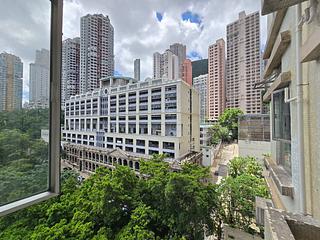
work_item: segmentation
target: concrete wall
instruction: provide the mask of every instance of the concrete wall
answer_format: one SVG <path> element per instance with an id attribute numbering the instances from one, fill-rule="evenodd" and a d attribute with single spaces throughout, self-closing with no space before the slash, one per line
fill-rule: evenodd
<path id="1" fill-rule="evenodd" d="M 239 152 L 239 156 L 244 156 L 242 157 L 251 156 L 258 158 L 259 159 L 263 159 L 263 154 L 270 154 L 271 146 L 270 142 L 262 141 L 254 141 L 238 140 Z"/>
<path id="2" fill-rule="evenodd" d="M 243 231 L 238 229 L 232 228 L 226 225 L 224 225 L 224 240 L 251 240 L 249 239 L 256 240 L 262 240 L 262 238 L 258 236 L 252 235 Z"/>

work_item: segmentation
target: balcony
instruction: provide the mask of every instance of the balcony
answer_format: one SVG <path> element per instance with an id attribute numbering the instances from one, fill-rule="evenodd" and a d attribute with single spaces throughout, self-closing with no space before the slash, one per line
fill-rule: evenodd
<path id="1" fill-rule="evenodd" d="M 283 31 L 285 32 L 281 32 L 275 43 L 273 48 L 269 59 L 268 60 L 267 65 L 265 69 L 263 78 L 265 79 L 269 77 L 272 73 L 275 68 L 276 68 L 281 64 L 281 60 L 283 55 L 287 49 L 291 41 L 291 35 L 290 31 Z"/>
<path id="2" fill-rule="evenodd" d="M 262 15 L 266 15 L 279 10 L 288 8 L 289 7 L 305 1 L 307 0 L 280 0 L 282 1 L 276 0 L 262 0 L 261 4 L 262 8 L 261 13 Z"/>
<path id="3" fill-rule="evenodd" d="M 306 42 L 303 45 L 301 49 L 301 62 L 303 62 L 303 63 L 316 60 L 320 58 L 320 30 L 318 27 L 310 36 Z"/>
<path id="4" fill-rule="evenodd" d="M 165 127 L 165 136 L 177 136 L 177 133 L 176 124 L 166 124 Z"/>

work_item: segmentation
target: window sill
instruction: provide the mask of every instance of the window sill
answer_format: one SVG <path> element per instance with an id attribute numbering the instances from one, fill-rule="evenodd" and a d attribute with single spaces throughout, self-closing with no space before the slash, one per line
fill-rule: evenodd
<path id="1" fill-rule="evenodd" d="M 16 211 L 30 206 L 35 204 L 49 199 L 58 195 L 57 193 L 49 192 L 45 192 L 26 198 L 10 203 L 0 207 L 0 217 Z"/>
<path id="2" fill-rule="evenodd" d="M 280 193 L 284 196 L 288 196 L 292 198 L 294 193 L 294 189 L 292 185 L 292 179 L 290 175 L 280 166 L 279 166 L 269 157 L 265 157 L 264 159 L 264 163 L 266 167 L 266 169 L 270 172 L 270 176 Z"/>

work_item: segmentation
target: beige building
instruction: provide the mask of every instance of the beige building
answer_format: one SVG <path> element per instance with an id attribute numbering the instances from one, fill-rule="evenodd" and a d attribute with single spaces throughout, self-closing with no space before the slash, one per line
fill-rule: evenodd
<path id="1" fill-rule="evenodd" d="M 226 92 L 225 85 L 225 42 L 223 39 L 219 39 L 213 44 L 209 46 L 208 51 L 208 80 L 207 84 L 208 88 L 207 87 L 208 94 L 207 92 L 208 102 L 208 119 L 212 121 L 216 121 L 225 109 L 226 98 L 225 93 Z"/>
<path id="2" fill-rule="evenodd" d="M 174 53 L 178 58 L 178 66 L 179 68 L 178 73 L 178 77 L 181 78 L 183 77 L 183 64 L 186 59 L 186 46 L 180 43 L 175 43 L 171 45 L 170 46 L 170 51 Z"/>
<path id="3" fill-rule="evenodd" d="M 153 78 L 155 79 L 164 78 L 170 80 L 177 80 L 179 77 L 179 65 L 178 56 L 174 54 L 171 50 L 167 49 L 163 54 L 161 54 L 157 52 L 153 54 Z"/>
<path id="4" fill-rule="evenodd" d="M 239 13 L 239 19 L 227 26 L 227 53 L 226 76 L 226 108 L 239 108 L 246 113 L 250 114 L 255 113 L 261 113 L 261 91 L 255 88 L 255 83 L 260 82 L 261 57 L 260 56 L 260 19 L 259 12 L 252 13 L 248 15 L 244 11 Z"/>
<path id="5" fill-rule="evenodd" d="M 179 160 L 191 153 L 200 151 L 199 138 L 199 96 L 195 89 L 194 89 L 182 80 L 173 80 L 159 79 L 141 82 L 137 82 L 136 79 L 120 77 L 109 77 L 101 80 L 101 89 L 84 94 L 71 97 L 66 103 L 65 108 L 65 127 L 63 131 L 63 139 L 71 144 L 75 144 L 90 147 L 95 147 L 108 150 L 117 149 L 124 151 L 127 155 L 146 158 L 154 154 L 162 153 L 168 155 L 168 161 Z"/>
<path id="6" fill-rule="evenodd" d="M 270 102 L 271 130 L 271 156 L 264 159 L 269 172 L 267 180 L 271 190 L 274 207 L 288 212 L 300 214 L 295 216 L 285 213 L 280 213 L 269 208 L 265 219 L 266 239 L 278 239 L 285 234 L 286 239 L 320 239 L 320 224 L 311 218 L 320 220 L 320 133 L 320 101 L 319 97 L 320 81 L 320 5 L 315 1 L 286 1 L 282 3 L 276 1 L 264 0 L 262 6 L 262 14 L 268 14 L 268 36 L 264 56 L 267 62 L 263 75 L 263 82 L 268 86 L 268 90 L 263 97 L 264 102 Z M 281 230 L 275 226 L 282 225 Z M 307 217 L 300 217 L 304 215 L 310 215 Z"/>
<path id="7" fill-rule="evenodd" d="M 7 53 L 1 53 L 0 56 L 0 111 L 11 111 L 23 108 L 22 107 L 22 100 L 23 78 L 22 80 L 23 74 L 23 64 L 20 58 L 14 55 Z"/>

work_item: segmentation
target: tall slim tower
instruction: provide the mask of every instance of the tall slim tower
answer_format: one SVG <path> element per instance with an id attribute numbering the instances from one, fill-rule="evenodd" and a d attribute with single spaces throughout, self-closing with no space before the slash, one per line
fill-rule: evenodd
<path id="1" fill-rule="evenodd" d="M 260 80 L 261 61 L 260 52 L 260 23 L 259 12 L 257 12 L 247 15 L 244 11 L 239 13 L 239 19 L 231 24 L 227 25 L 227 51 L 226 84 L 226 99 L 227 97 L 226 106 L 228 108 L 239 108 L 246 113 L 261 113 L 261 90 L 254 89 L 254 84 Z"/>
<path id="2" fill-rule="evenodd" d="M 94 90 L 100 86 L 99 80 L 104 77 L 113 76 L 114 72 L 114 29 L 110 22 L 109 17 L 101 14 L 96 14 L 92 15 L 88 14 L 88 15 L 81 17 L 81 27 L 80 36 L 81 40 L 80 47 L 80 92 L 83 93 Z"/>
<path id="3" fill-rule="evenodd" d="M 225 108 L 225 100 L 226 102 L 225 95 L 225 42 L 223 39 L 219 39 L 213 44 L 209 46 L 208 51 L 208 89 L 207 87 L 208 95 L 208 118 L 213 121 L 217 120 L 224 110 Z"/>
<path id="4" fill-rule="evenodd" d="M 139 81 L 140 81 L 140 59 L 135 59 L 134 62 L 134 78 Z"/>
<path id="5" fill-rule="evenodd" d="M 175 43 L 171 45 L 170 44 L 170 49 L 177 57 L 178 55 L 178 60 L 179 72 L 178 77 L 181 78 L 182 78 L 183 72 L 183 65 L 184 61 L 186 58 L 186 46 L 180 43 Z"/>
<path id="6" fill-rule="evenodd" d="M 42 50 L 36 50 L 36 54 L 34 63 L 31 63 L 29 67 L 30 67 L 29 76 L 29 102 L 32 103 L 40 103 L 46 106 L 49 102 L 49 90 L 50 82 L 49 84 L 50 66 L 50 55 L 49 50 L 45 49 L 40 49 Z"/>
<path id="7" fill-rule="evenodd" d="M 191 86 L 192 86 L 192 64 L 190 59 L 186 59 L 185 61 L 184 59 L 183 66 L 183 70 L 182 79 Z"/>
<path id="8" fill-rule="evenodd" d="M 22 80 L 23 74 L 23 64 L 20 58 L 14 55 L 6 53 L 1 53 L 0 56 L 0 111 L 11 111 L 23 108 L 22 107 L 22 96 L 23 78 Z"/>
<path id="9" fill-rule="evenodd" d="M 63 41 L 62 48 L 62 104 L 72 96 L 76 95 L 80 93 L 80 37 L 71 39 L 69 38 Z"/>

